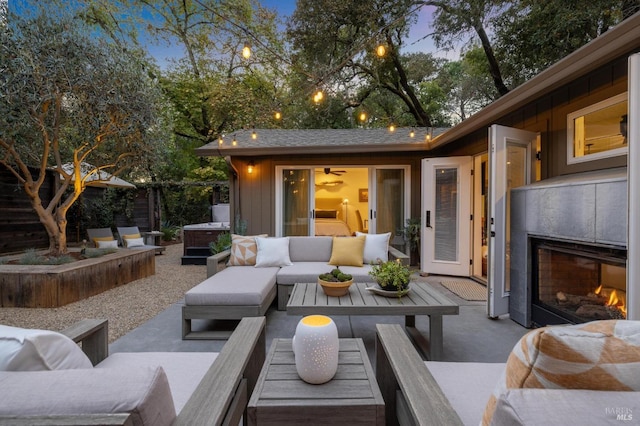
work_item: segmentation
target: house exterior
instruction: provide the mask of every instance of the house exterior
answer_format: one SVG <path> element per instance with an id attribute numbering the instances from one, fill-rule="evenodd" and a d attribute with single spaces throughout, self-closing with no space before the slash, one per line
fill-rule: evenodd
<path id="1" fill-rule="evenodd" d="M 510 313 L 512 318 L 526 326 L 542 323 L 532 317 L 532 299 L 538 297 L 553 315 L 541 322 L 583 321 L 592 317 L 567 313 L 555 296 L 577 296 L 571 292 L 592 294 L 595 284 L 579 290 L 564 284 L 543 291 L 536 288 L 540 281 L 556 281 L 561 272 L 534 271 L 550 258 L 550 264 L 560 264 L 558 252 L 580 252 L 567 268 L 572 271 L 589 263 L 594 281 L 608 280 L 606 294 L 616 287 L 621 302 L 588 315 L 598 315 L 613 310 L 630 319 L 640 319 L 640 290 L 636 284 L 638 273 L 631 260 L 637 252 L 636 241 L 640 240 L 637 171 L 626 164 L 640 164 L 633 148 L 640 140 L 637 127 L 640 95 L 640 14 L 635 15 L 451 129 L 435 129 L 432 134 L 425 129 L 267 130 L 240 131 L 196 150 L 200 156 L 219 155 L 226 158 L 232 174 L 231 191 L 231 213 L 247 221 L 247 233 L 266 233 L 273 236 L 312 235 L 324 232 L 320 225 L 325 214 L 348 223 L 350 229 L 397 234 L 409 218 L 420 218 L 421 228 L 420 268 L 424 273 L 467 276 L 489 284 L 488 316 L 495 317 Z M 528 205 L 526 200 L 540 200 L 534 205 Z M 615 252 L 619 262 L 609 262 Z M 571 218 L 580 216 L 580 227 Z"/>

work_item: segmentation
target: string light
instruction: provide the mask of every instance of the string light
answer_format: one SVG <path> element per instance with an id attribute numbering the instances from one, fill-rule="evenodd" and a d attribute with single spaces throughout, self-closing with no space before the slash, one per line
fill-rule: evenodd
<path id="1" fill-rule="evenodd" d="M 282 117 L 282 116 L 281 112 L 277 111 L 274 113 L 274 117 L 276 120 L 280 120 Z"/>
<path id="2" fill-rule="evenodd" d="M 323 100 L 324 96 L 323 92 L 321 90 L 317 90 L 314 95 L 313 99 L 316 104 L 321 102 Z"/>
<path id="3" fill-rule="evenodd" d="M 221 135 L 218 139 L 218 142 L 219 146 L 223 145 L 223 139 Z"/>
<path id="4" fill-rule="evenodd" d="M 251 54 L 251 49 L 249 44 L 247 43 L 245 43 L 243 48 L 242 50 L 242 54 L 243 58 L 248 59 L 250 58 Z"/>
<path id="5" fill-rule="evenodd" d="M 409 134 L 410 139 L 411 138 L 414 138 L 415 136 L 415 131 L 412 129 Z"/>
<path id="6" fill-rule="evenodd" d="M 235 146 L 237 145 L 237 140 L 235 134 L 232 141 L 232 145 Z"/>
<path id="7" fill-rule="evenodd" d="M 389 132 L 394 132 L 395 130 L 395 126 L 394 124 L 390 124 L 388 128 Z"/>
<path id="8" fill-rule="evenodd" d="M 361 112 L 359 115 L 359 120 L 362 122 L 366 121 L 367 117 L 366 113 L 365 112 Z"/>
<path id="9" fill-rule="evenodd" d="M 255 140 L 257 139 L 257 134 L 255 130 L 253 130 L 251 136 L 252 139 Z"/>
<path id="10" fill-rule="evenodd" d="M 386 53 L 386 48 L 383 44 L 379 44 L 376 48 L 376 53 L 378 57 L 384 57 Z"/>

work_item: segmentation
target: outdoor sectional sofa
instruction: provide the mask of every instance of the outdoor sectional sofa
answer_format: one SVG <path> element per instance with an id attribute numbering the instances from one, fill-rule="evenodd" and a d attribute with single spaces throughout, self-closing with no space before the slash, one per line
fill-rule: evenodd
<path id="1" fill-rule="evenodd" d="M 225 338 L 228 332 L 224 331 L 193 331 L 191 320 L 196 319 L 238 319 L 248 316 L 263 316 L 277 295 L 278 310 L 286 310 L 286 305 L 294 284 L 300 282 L 316 282 L 319 275 L 337 267 L 329 264 L 334 253 L 333 236 L 296 236 L 281 238 L 265 239 L 264 242 L 283 243 L 288 240 L 288 246 L 282 249 L 283 253 L 277 253 L 277 249 L 270 250 L 271 257 L 285 257 L 285 266 L 267 266 L 263 267 L 252 265 L 228 266 L 233 250 L 240 250 L 242 245 L 209 257 L 207 261 L 207 279 L 188 291 L 185 296 L 185 304 L 182 309 L 183 339 L 210 339 Z M 362 257 L 365 262 L 362 266 L 338 266 L 343 272 L 352 275 L 355 282 L 374 282 L 368 273 L 372 265 L 366 261 L 375 259 L 376 252 L 372 245 L 375 240 L 378 252 L 382 246 L 388 259 L 398 259 L 405 264 L 409 263 L 408 255 L 388 245 L 388 234 L 371 235 L 366 234 L 365 250 Z M 387 238 L 382 245 L 383 235 Z"/>
<path id="2" fill-rule="evenodd" d="M 620 424 L 636 422 L 640 407 L 640 321 L 606 320 L 575 325 L 542 327 L 529 332 L 515 345 L 506 363 L 444 362 L 423 360 L 398 324 L 378 324 L 376 339 L 376 377 L 385 401 L 387 424 L 414 425 L 563 425 L 572 424 L 588 425 Z"/>
<path id="3" fill-rule="evenodd" d="M 5 327 L 0 334 L 0 387 L 3 391 L 0 400 L 0 425 L 107 425 L 148 425 L 152 426 L 173 425 L 237 424 L 245 413 L 249 396 L 254 388 L 265 357 L 265 318 L 247 318 L 242 320 L 220 352 L 163 352 L 117 353 L 108 356 L 107 320 L 83 320 L 61 333 Z M 82 350 L 77 346 L 81 342 Z"/>

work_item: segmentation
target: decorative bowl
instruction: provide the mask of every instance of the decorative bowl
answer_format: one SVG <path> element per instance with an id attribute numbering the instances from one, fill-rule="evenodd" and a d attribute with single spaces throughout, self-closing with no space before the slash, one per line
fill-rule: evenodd
<path id="1" fill-rule="evenodd" d="M 343 282 L 332 282 L 323 280 L 318 277 L 318 284 L 322 286 L 324 293 L 329 296 L 333 296 L 337 297 L 346 295 L 349 291 L 349 287 L 353 284 L 353 279 Z"/>

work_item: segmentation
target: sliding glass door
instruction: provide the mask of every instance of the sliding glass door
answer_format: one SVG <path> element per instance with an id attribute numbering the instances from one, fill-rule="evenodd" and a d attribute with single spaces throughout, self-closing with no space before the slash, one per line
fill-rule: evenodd
<path id="1" fill-rule="evenodd" d="M 312 199 L 310 195 L 310 179 L 311 173 L 310 169 L 284 169 L 281 174 L 282 182 L 281 189 L 282 235 L 287 236 L 303 236 L 310 235 L 311 223 L 310 206 Z"/>

